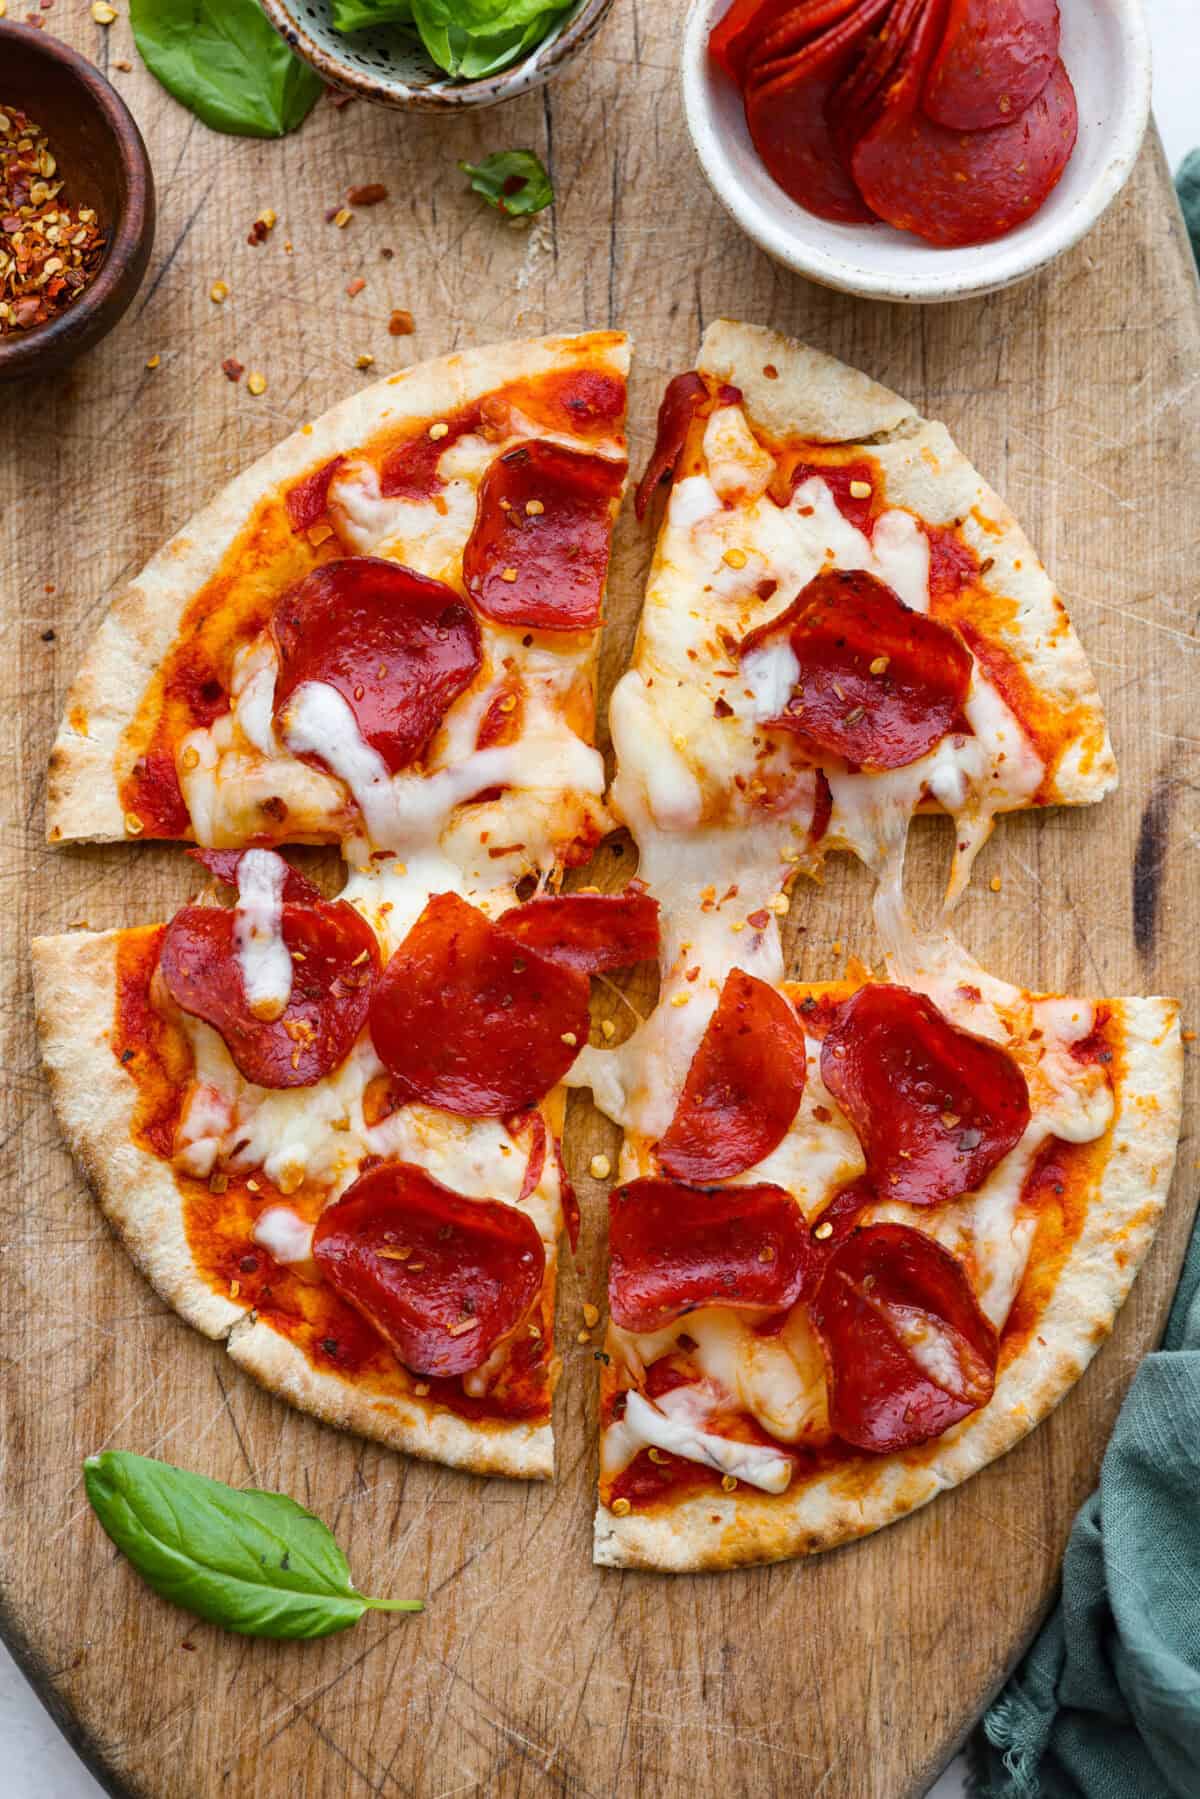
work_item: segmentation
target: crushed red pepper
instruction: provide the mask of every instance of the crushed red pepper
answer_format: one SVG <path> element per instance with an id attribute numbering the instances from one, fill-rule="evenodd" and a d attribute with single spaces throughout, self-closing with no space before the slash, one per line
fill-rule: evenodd
<path id="1" fill-rule="evenodd" d="M 0 103 L 0 335 L 31 328 L 46 322 L 76 297 L 99 270 L 109 238 L 92 207 L 75 209 L 62 203 L 57 161 L 41 128 L 19 109 Z"/>

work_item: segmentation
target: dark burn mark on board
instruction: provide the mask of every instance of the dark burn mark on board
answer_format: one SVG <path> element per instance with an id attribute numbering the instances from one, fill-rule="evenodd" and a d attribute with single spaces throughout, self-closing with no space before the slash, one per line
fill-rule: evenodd
<path id="1" fill-rule="evenodd" d="M 1139 956 L 1147 960 L 1153 953 L 1159 917 L 1163 878 L 1167 858 L 1172 790 L 1170 780 L 1160 776 L 1155 782 L 1141 818 L 1133 867 L 1132 898 L 1134 940 Z"/>

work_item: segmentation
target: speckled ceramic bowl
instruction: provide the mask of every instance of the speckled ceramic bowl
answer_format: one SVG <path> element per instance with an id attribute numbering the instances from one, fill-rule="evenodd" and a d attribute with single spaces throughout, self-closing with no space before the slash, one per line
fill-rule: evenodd
<path id="1" fill-rule="evenodd" d="M 1061 0 L 1062 56 L 1077 92 L 1080 136 L 1060 182 L 1034 217 L 994 242 L 965 248 L 940 248 L 885 225 L 849 225 L 824 221 L 800 207 L 771 178 L 752 147 L 739 92 L 707 54 L 710 29 L 728 8 L 729 0 L 692 0 L 682 36 L 682 80 L 687 124 L 704 173 L 718 199 L 746 233 L 779 262 L 821 284 L 866 297 L 905 302 L 937 302 L 989 293 L 1023 280 L 1073 246 L 1106 210 L 1131 172 L 1145 132 L 1150 102 L 1150 48 L 1140 0 Z"/>
<path id="2" fill-rule="evenodd" d="M 471 81 L 453 81 L 431 63 L 419 46 L 411 47 L 393 29 L 382 27 L 346 35 L 333 30 L 331 0 L 261 0 L 265 13 L 290 46 L 330 84 L 379 103 L 407 111 L 448 112 L 494 105 L 543 85 L 575 59 L 595 35 L 613 0 L 580 0 L 526 57 L 497 74 Z"/>

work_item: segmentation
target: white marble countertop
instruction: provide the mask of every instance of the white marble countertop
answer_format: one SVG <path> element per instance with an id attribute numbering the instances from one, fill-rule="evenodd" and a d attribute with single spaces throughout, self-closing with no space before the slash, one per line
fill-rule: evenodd
<path id="1" fill-rule="evenodd" d="M 0 1774 L 0 1799 L 101 1799 L 102 1789 L 78 1759 L 29 1687 L 6 1649 L 0 1643 L 0 1743 L 4 1751 Z M 1170 164 L 1174 169 L 1188 150 L 1200 143 L 1200 116 L 1195 98 L 1200 90 L 1200 11 L 1195 0 L 1145 0 L 1154 42 L 1154 107 Z M 928 1799 L 961 1799 L 965 1792 L 963 1762 L 958 1757 L 931 1790 Z"/>

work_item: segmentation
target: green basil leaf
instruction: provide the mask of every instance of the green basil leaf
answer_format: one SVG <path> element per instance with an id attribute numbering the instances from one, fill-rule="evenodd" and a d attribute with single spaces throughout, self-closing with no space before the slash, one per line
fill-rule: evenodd
<path id="1" fill-rule="evenodd" d="M 332 0 L 332 23 L 337 31 L 347 33 L 378 26 L 398 24 L 411 24 L 413 20 L 412 0 Z"/>
<path id="2" fill-rule="evenodd" d="M 242 1634 L 291 1639 L 320 1637 L 352 1626 L 367 1609 L 420 1612 L 421 1602 L 379 1600 L 362 1595 L 352 1585 L 347 1561 L 325 1524 L 284 1494 L 231 1487 L 164 1462 L 121 1451 L 107 1451 L 83 1463 L 87 1497 L 108 1535 L 158 1595 L 213 1623 Z"/>
<path id="3" fill-rule="evenodd" d="M 130 18 L 137 47 L 149 69 L 177 100 L 215 130 L 236 135 L 268 137 L 284 135 L 302 123 L 324 87 L 316 72 L 294 55 L 266 19 L 256 0 L 130 0 Z"/>
<path id="4" fill-rule="evenodd" d="M 458 79 L 477 79 L 497 71 L 526 53 L 545 37 L 567 9 L 562 0 L 412 0 L 413 16 L 425 47 L 436 64 Z"/>
<path id="5" fill-rule="evenodd" d="M 463 161 L 458 166 L 470 178 L 470 187 L 501 212 L 514 217 L 535 214 L 550 205 L 555 200 L 552 185 L 546 170 L 536 154 L 528 150 L 511 150 L 492 154 L 476 165 Z"/>

